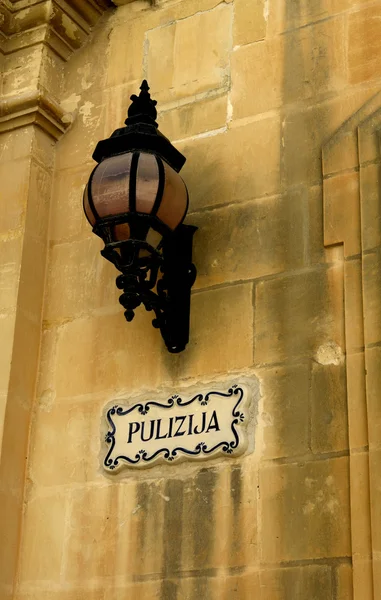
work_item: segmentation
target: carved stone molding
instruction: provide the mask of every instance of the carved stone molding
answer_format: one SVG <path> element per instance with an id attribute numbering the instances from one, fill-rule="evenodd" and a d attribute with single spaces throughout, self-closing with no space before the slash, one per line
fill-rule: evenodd
<path id="1" fill-rule="evenodd" d="M 324 240 L 326 246 L 343 245 L 346 350 L 348 418 L 349 438 L 352 547 L 354 600 L 377 600 L 381 598 L 381 590 L 378 584 L 381 574 L 381 560 L 380 545 L 381 515 L 379 508 L 381 497 L 381 412 L 379 407 L 381 358 L 381 161 L 380 141 L 381 120 L 381 91 L 364 104 L 335 134 L 323 148 L 324 202 Z"/>
<path id="2" fill-rule="evenodd" d="M 1 50 L 5 55 L 43 42 L 64 60 L 68 59 L 73 52 L 83 45 L 92 28 L 106 9 L 114 5 L 110 0 L 42 0 L 6 0 L 0 4 L 0 27 L 1 31 L 0 44 Z"/>
<path id="3" fill-rule="evenodd" d="M 35 124 L 51 135 L 54 139 L 58 140 L 69 125 L 63 122 L 63 118 L 64 112 L 58 104 L 44 92 L 38 90 L 36 91 L 30 91 L 9 97 L 0 101 L 0 133 L 31 124 Z"/>

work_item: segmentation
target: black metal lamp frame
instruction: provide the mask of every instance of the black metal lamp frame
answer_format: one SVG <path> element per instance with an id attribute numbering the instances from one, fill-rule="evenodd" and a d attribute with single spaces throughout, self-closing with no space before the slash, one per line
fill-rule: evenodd
<path id="1" fill-rule="evenodd" d="M 142 304 L 147 311 L 153 311 L 155 315 L 152 323 L 155 328 L 159 328 L 168 350 L 173 354 L 184 350 L 189 340 L 190 300 L 191 288 L 196 278 L 196 269 L 192 261 L 192 240 L 197 227 L 181 223 L 173 232 L 154 216 L 141 213 L 135 211 L 97 219 L 92 231 L 104 240 L 105 246 L 101 251 L 102 256 L 114 264 L 121 273 L 116 280 L 117 287 L 124 291 L 118 300 L 125 309 L 125 319 L 130 322 L 134 317 L 134 311 Z M 138 151 L 151 153 L 163 159 L 177 172 L 181 169 L 186 160 L 157 129 L 155 101 L 150 99 L 148 83 L 143 81 L 139 97 L 131 95 L 132 104 L 129 109 L 125 127 L 115 131 L 109 139 L 100 141 L 95 149 L 93 157 L 98 163 L 105 159 L 122 153 Z M 114 225 L 129 223 L 131 232 L 152 229 L 157 231 L 163 236 L 159 246 L 155 248 L 145 241 L 133 237 L 124 241 L 114 241 L 112 233 Z M 91 174 L 88 189 L 89 205 L 97 215 L 91 195 Z"/>

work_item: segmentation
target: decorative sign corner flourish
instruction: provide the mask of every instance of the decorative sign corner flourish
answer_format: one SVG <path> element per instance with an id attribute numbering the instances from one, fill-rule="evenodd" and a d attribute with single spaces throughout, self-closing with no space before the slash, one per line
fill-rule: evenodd
<path id="1" fill-rule="evenodd" d="M 126 466 L 137 468 L 153 466 L 159 462 L 174 464 L 186 459 L 197 460 L 216 457 L 220 455 L 237 456 L 246 449 L 246 426 L 248 418 L 248 393 L 245 386 L 232 385 L 226 392 L 216 391 L 196 394 L 190 399 L 184 399 L 176 394 L 172 396 L 164 403 L 154 401 L 140 402 L 130 407 L 116 404 L 107 410 L 106 417 L 109 428 L 106 434 L 105 439 L 108 449 L 103 465 L 108 472 L 116 472 Z"/>

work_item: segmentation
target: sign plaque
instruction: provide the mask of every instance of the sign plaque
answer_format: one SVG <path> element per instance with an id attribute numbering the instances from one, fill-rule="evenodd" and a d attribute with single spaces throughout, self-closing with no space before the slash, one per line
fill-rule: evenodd
<path id="1" fill-rule="evenodd" d="M 107 452 L 103 464 L 106 471 L 115 473 L 124 467 L 141 468 L 152 466 L 158 463 L 176 464 L 183 460 L 196 460 L 226 456 L 237 456 L 247 448 L 246 430 L 249 404 L 249 390 L 243 385 L 233 385 L 223 392 L 218 389 L 196 394 L 189 398 L 173 395 L 167 401 L 161 402 L 154 400 L 136 403 L 131 406 L 116 404 L 107 410 L 106 415 L 108 430 L 105 437 Z"/>

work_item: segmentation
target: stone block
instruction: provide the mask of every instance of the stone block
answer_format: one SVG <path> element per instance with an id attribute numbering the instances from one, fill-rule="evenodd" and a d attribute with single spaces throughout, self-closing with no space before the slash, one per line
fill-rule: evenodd
<path id="1" fill-rule="evenodd" d="M 71 403 L 49 403 L 45 395 L 40 401 L 34 420 L 31 438 L 32 453 L 28 465 L 29 477 L 40 490 L 42 487 L 78 483 L 91 482 L 100 478 L 101 464 L 100 450 L 101 442 L 101 415 L 105 400 L 100 404 L 94 400 Z M 105 446 L 101 451 L 106 453 Z"/>
<path id="2" fill-rule="evenodd" d="M 372 348 L 366 349 L 366 384 L 367 400 L 368 422 L 369 444 L 372 448 L 381 448 L 381 411 L 380 400 L 381 372 L 381 347 L 374 347 Z"/>
<path id="3" fill-rule="evenodd" d="M 327 565 L 309 565 L 304 567 L 285 568 L 266 570 L 261 570 L 259 574 L 261 594 L 261 600 L 314 600 L 331 598 L 332 591 L 332 581 L 331 568 Z"/>
<path id="4" fill-rule="evenodd" d="M 292 275 L 282 276 L 257 283 L 255 294 L 255 364 L 276 363 L 301 357 L 312 357 L 322 344 L 332 341 L 344 349 L 342 269 L 340 265 L 328 269 L 318 268 Z"/>
<path id="5" fill-rule="evenodd" d="M 379 19 L 379 7 L 376 5 L 365 7 L 350 14 L 348 18 L 348 58 L 349 80 L 349 84 L 355 84 L 367 81 L 371 79 L 379 79 L 381 75 L 380 50 L 378 41 L 381 34 L 381 23 Z"/>
<path id="6" fill-rule="evenodd" d="M 342 564 L 337 567 L 335 575 L 336 595 L 337 600 L 353 600 L 353 581 L 352 564 Z"/>
<path id="7" fill-rule="evenodd" d="M 337 175 L 324 181 L 324 241 L 325 245 L 330 245 L 344 242 L 344 253 L 346 257 L 356 255 L 360 252 L 361 244 L 360 205 L 359 178 L 357 172 L 352 172 Z"/>
<path id="8" fill-rule="evenodd" d="M 351 448 L 362 448 L 368 445 L 368 429 L 367 406 L 365 376 L 365 368 L 364 353 L 360 352 L 356 354 L 348 354 L 346 358 L 347 364 L 347 384 L 348 406 L 349 437 Z"/>
<path id="9" fill-rule="evenodd" d="M 30 169 L 30 177 L 28 195 L 28 201 L 26 214 L 25 227 L 28 234 L 35 239 L 46 245 L 49 221 L 50 203 L 52 188 L 52 178 L 51 173 L 43 168 L 32 159 Z"/>
<path id="10" fill-rule="evenodd" d="M 55 387 L 58 398 L 107 392 L 112 393 L 125 390 L 130 391 L 145 388 L 152 388 L 157 386 L 163 363 L 163 354 L 167 352 L 158 331 L 151 326 L 152 314 L 146 313 L 144 309 L 138 310 L 133 322 L 126 324 L 122 309 L 115 314 L 105 314 L 97 316 L 77 319 L 62 326 L 57 346 L 57 367 Z"/>
<path id="11" fill-rule="evenodd" d="M 169 531 L 163 531 L 163 513 L 166 500 L 161 496 L 162 488 L 154 483 L 129 481 L 122 484 L 101 485 L 73 492 L 71 521 L 66 546 L 66 565 L 64 575 L 67 582 L 82 582 L 84 572 L 88 580 L 96 578 L 105 578 L 111 575 L 129 581 L 142 575 L 158 575 L 162 569 L 162 541 L 164 536 L 170 536 Z M 177 502 L 174 497 L 167 502 Z"/>
<path id="12" fill-rule="evenodd" d="M 244 203 L 189 215 L 189 222 L 199 227 L 194 239 L 194 261 L 197 267 L 198 275 L 195 286 L 200 288 L 230 281 L 236 281 L 259 277 L 303 266 L 305 255 L 305 238 L 309 236 L 305 228 L 305 214 L 308 210 L 307 201 L 300 192 L 292 192 L 281 197 L 274 197 L 264 200 Z"/>
<path id="13" fill-rule="evenodd" d="M 31 151 L 34 160 L 44 166 L 47 171 L 53 171 L 55 162 L 56 141 L 44 131 L 38 127 L 29 128 L 33 133 Z M 15 134 L 21 130 L 17 130 L 13 133 Z"/>
<path id="14" fill-rule="evenodd" d="M 238 49 L 232 54 L 232 90 L 233 118 L 237 119 L 250 116 L 289 104 L 298 103 L 303 99 L 314 98 L 324 96 L 344 87 L 346 83 L 345 72 L 345 64 L 346 50 L 344 42 L 345 37 L 344 33 L 345 23 L 344 19 L 332 19 L 308 28 L 305 28 Z M 255 84 L 256 80 L 261 81 L 260 89 L 256 89 Z"/>
<path id="15" fill-rule="evenodd" d="M 357 133 L 358 139 L 358 146 L 359 162 L 362 167 L 366 168 L 367 164 L 365 163 L 380 161 L 380 138 L 379 131 L 380 117 L 379 110 L 369 116 L 370 110 L 365 110 L 365 120 L 361 121 L 358 127 Z"/>
<path id="16" fill-rule="evenodd" d="M 311 448 L 313 453 L 338 452 L 348 449 L 348 424 L 346 378 L 346 367 L 344 361 L 340 364 L 328 364 L 324 365 L 313 363 L 311 381 Z"/>
<path id="17" fill-rule="evenodd" d="M 362 305 L 363 301 L 362 282 L 362 261 L 358 259 L 346 261 L 344 267 L 345 304 L 345 309 L 347 317 L 345 325 L 346 329 L 346 349 L 347 353 L 354 352 L 363 346 L 364 336 L 364 324 L 363 309 Z"/>
<path id="18" fill-rule="evenodd" d="M 25 213 L 25 209 L 27 201 L 30 172 L 30 161 L 27 159 L 21 159 L 13 163 L 12 169 L 9 168 L 9 164 L 5 163 L 0 165 L 0 178 L 1 182 L 0 197 L 0 205 L 2 208 L 0 215 L 0 235 L 9 232 L 7 231 L 18 229 L 22 227 Z M 17 177 L 14 176 L 14 170 L 17 170 Z"/>
<path id="19" fill-rule="evenodd" d="M 358 596 L 367 600 L 374 600 L 374 591 L 373 578 L 375 574 L 375 582 L 377 575 L 377 569 L 375 563 L 376 562 L 374 558 L 359 559 L 356 557 L 353 561 L 353 597 L 355 598 Z"/>
<path id="20" fill-rule="evenodd" d="M 117 86 L 134 81 L 139 88 L 142 78 L 142 70 L 145 42 L 145 29 L 144 24 L 138 21 L 134 21 L 130 18 L 128 22 L 122 27 L 118 26 L 111 29 L 107 50 L 109 60 L 107 65 L 106 82 L 107 87 Z M 163 76 L 167 68 L 162 63 L 160 70 Z M 149 85 L 152 86 L 152 81 L 148 80 Z M 114 59 L 118 56 L 118 60 Z M 134 92 L 138 93 L 138 89 Z"/>
<path id="21" fill-rule="evenodd" d="M 153 96 L 161 104 L 217 89 L 227 89 L 229 82 L 229 47 L 228 42 L 232 24 L 232 6 L 224 3 L 217 6 L 212 10 L 197 13 L 187 18 L 147 31 L 146 38 L 148 47 L 147 62 L 147 78 L 151 87 Z M 194 31 L 197 31 L 199 43 L 194 45 Z"/>
<path id="22" fill-rule="evenodd" d="M 380 508 L 381 496 L 381 449 L 370 451 L 369 458 L 370 486 L 371 509 L 372 541 L 372 547 L 374 555 L 378 558 L 381 547 L 381 516 L 379 506 Z"/>
<path id="23" fill-rule="evenodd" d="M 24 127 L 0 134 L 0 146 L 2 150 L 1 162 L 15 161 L 20 158 L 24 158 L 28 157 L 33 146 L 36 128 L 31 127 Z"/>
<path id="24" fill-rule="evenodd" d="M 281 106 L 282 102 L 283 89 L 282 85 L 283 79 L 283 46 L 281 38 L 278 37 L 237 48 L 232 54 L 231 62 L 232 76 L 232 84 L 231 99 L 233 111 L 233 119 L 239 119 L 267 112 Z M 258 81 L 262 83 L 257 87 Z"/>
<path id="25" fill-rule="evenodd" d="M 192 295 L 191 311 L 190 342 L 185 352 L 166 359 L 167 368 L 171 368 L 176 381 L 187 376 L 197 377 L 214 373 L 224 373 L 252 365 L 252 342 L 253 338 L 252 323 L 253 319 L 252 296 L 252 284 L 241 284 L 214 290 L 201 292 Z"/>
<path id="26" fill-rule="evenodd" d="M 259 570 L 247 568 L 240 574 L 234 574 L 223 577 L 217 577 L 212 579 L 209 585 L 210 595 L 211 600 L 244 600 L 252 598 L 262 598 L 263 591 L 260 585 L 260 575 Z"/>
<path id="27" fill-rule="evenodd" d="M 310 378 L 308 365 L 297 365 L 277 368 L 260 371 L 261 389 L 263 400 L 263 412 L 261 416 L 261 421 L 263 425 L 263 457 L 268 458 L 277 458 L 307 454 L 309 444 L 309 383 Z"/>
<path id="28" fill-rule="evenodd" d="M 65 170 L 57 172 L 55 176 L 50 228 L 50 240 L 54 242 L 71 241 L 85 236 L 87 237 L 91 231 L 91 226 L 87 221 L 82 209 L 82 199 L 84 189 L 94 164 L 88 166 Z"/>
<path id="29" fill-rule="evenodd" d="M 12 310 L 16 308 L 19 278 L 22 249 L 22 241 L 21 237 L 6 239 L 0 241 L 0 254 L 1 258 L 0 271 L 0 312 Z"/>
<path id="30" fill-rule="evenodd" d="M 15 322 L 15 314 L 12 313 L 8 315 L 2 315 L 0 318 L 0 337 L 2 341 L 2 350 L 0 354 L 0 393 L 6 393 L 8 389 L 12 353 Z"/>
<path id="31" fill-rule="evenodd" d="M 0 490 L 0 530 L 3 542 L 0 546 L 1 576 L 1 583 L 9 586 L 13 586 L 17 566 L 19 541 L 20 537 L 22 514 L 22 501 L 20 496 L 14 496 L 10 490 Z"/>
<path id="32" fill-rule="evenodd" d="M 1 393 L 0 396 L 0 447 L 1 447 L 3 435 L 4 423 L 5 415 L 7 400 L 7 396 L 5 393 Z"/>
<path id="33" fill-rule="evenodd" d="M 217 96 L 218 97 L 193 102 L 158 114 L 159 129 L 172 141 L 178 140 L 201 134 L 219 129 L 225 126 L 227 121 L 227 95 Z"/>
<path id="34" fill-rule="evenodd" d="M 271 35 L 277 34 L 311 24 L 319 21 L 330 16 L 332 8 L 330 0 L 311 0 L 307 3 L 289 3 L 285 0 L 276 0 L 270 3 L 269 7 L 268 24 L 268 30 Z"/>
<path id="35" fill-rule="evenodd" d="M 97 588 L 91 587 L 90 588 L 82 587 L 65 589 L 45 590 L 40 589 L 37 591 L 30 588 L 28 592 L 29 585 L 23 583 L 15 596 L 15 600 L 104 600 L 104 596 L 105 592 L 104 587 Z M 115 588 L 112 596 L 113 600 L 118 597 L 119 590 Z M 124 593 L 130 593 L 130 589 L 122 588 Z M 110 590 L 108 590 L 108 594 L 110 594 Z M 148 598 L 144 598 L 144 600 L 148 600 Z"/>
<path id="36" fill-rule="evenodd" d="M 18 309 L 23 311 L 23 316 L 26 316 L 32 323 L 40 325 L 42 307 L 44 298 L 44 291 L 47 249 L 46 240 L 40 240 L 33 237 L 28 232 L 24 237 L 23 251 L 18 294 Z"/>
<path id="37" fill-rule="evenodd" d="M 58 330 L 54 328 L 45 329 L 43 324 L 41 333 L 40 344 L 40 352 L 37 376 L 36 393 L 36 397 L 41 404 L 43 409 L 49 408 L 54 401 L 55 393 L 54 389 L 55 385 L 56 361 L 56 350 L 58 334 Z"/>
<path id="38" fill-rule="evenodd" d="M 370 250 L 381 245 L 381 216 L 380 199 L 381 164 L 370 164 L 361 167 L 360 175 L 361 213 L 361 228 L 362 247 L 363 251 Z"/>
<path id="39" fill-rule="evenodd" d="M 74 103 L 73 105 L 73 94 L 69 95 L 63 99 L 61 103 L 64 109 L 67 109 L 69 113 L 73 113 L 73 122 L 70 128 L 62 138 L 57 146 L 56 155 L 56 167 L 57 171 L 62 169 L 88 165 L 91 160 L 92 155 L 99 140 L 103 138 L 103 134 L 105 114 L 105 97 L 102 91 L 92 94 L 88 93 L 82 97 L 77 98 L 74 93 Z"/>
<path id="40" fill-rule="evenodd" d="M 53 494 L 39 497 L 29 501 L 26 507 L 23 526 L 23 543 L 21 547 L 19 578 L 23 582 L 59 582 L 62 564 L 64 543 L 66 514 L 68 499 L 67 495 L 62 493 Z"/>
<path id="41" fill-rule="evenodd" d="M 352 541 L 352 555 L 357 560 L 362 560 L 366 559 L 371 551 L 372 541 L 371 504 L 369 482 L 369 453 L 366 451 L 356 453 L 352 453 L 350 460 L 350 480 L 351 502 L 351 519 Z M 357 578 L 358 572 L 356 568 L 354 574 Z"/>
<path id="42" fill-rule="evenodd" d="M 348 457 L 342 458 L 298 464 L 292 464 L 263 467 L 260 473 L 260 491 L 262 518 L 261 530 L 267 532 L 262 541 L 262 561 L 271 562 L 351 556 L 349 501 L 349 472 Z"/>
<path id="43" fill-rule="evenodd" d="M 364 319 L 365 345 L 381 342 L 381 303 L 380 299 L 381 279 L 381 249 L 363 256 L 363 295 Z"/>
<path id="44" fill-rule="evenodd" d="M 223 469 L 204 468 L 191 479 L 181 481 L 167 480 L 162 491 L 167 500 L 164 506 L 163 531 L 170 535 L 170 540 L 163 539 L 163 568 L 165 577 L 175 578 L 180 572 L 191 573 L 210 573 L 214 569 L 223 567 L 233 569 L 255 563 L 257 559 L 257 515 L 256 492 L 258 483 L 256 468 L 234 465 Z M 202 586 L 203 582 L 194 581 L 194 585 Z M 205 591 L 200 597 L 210 597 Z"/>
<path id="45" fill-rule="evenodd" d="M 182 171 L 182 175 L 187 185 L 190 196 L 190 210 L 195 211 L 201 208 L 234 202 L 249 200 L 278 193 L 280 188 L 279 170 L 280 166 L 280 124 L 279 117 L 275 116 L 251 123 L 243 127 L 237 127 L 219 135 L 188 141 L 177 144 L 178 149 L 187 157 L 187 162 Z"/>
<path id="46" fill-rule="evenodd" d="M 234 5 L 234 16 L 233 39 L 234 46 L 248 44 L 264 39 L 266 32 L 266 12 L 267 8 L 264 0 L 235 0 Z"/>
<path id="47" fill-rule="evenodd" d="M 105 138 L 109 137 L 113 132 L 115 130 L 124 126 L 124 123 L 128 115 L 128 109 L 131 104 L 131 94 L 138 94 L 141 83 L 142 82 L 138 80 L 107 89 L 103 91 L 104 103 L 103 132 L 102 137 Z M 91 171 L 95 164 L 93 163 L 89 163 L 89 168 Z M 161 122 L 159 122 L 159 127 L 161 127 Z"/>
<path id="48" fill-rule="evenodd" d="M 2 96 L 18 94 L 22 91 L 33 90 L 38 88 L 39 77 L 43 52 L 43 45 L 39 44 L 31 48 L 29 47 L 19 50 L 8 55 L 5 60 L 2 83 Z"/>
<path id="49" fill-rule="evenodd" d="M 119 273 L 114 266 L 100 255 L 100 251 L 103 246 L 102 241 L 91 233 L 91 227 L 89 227 L 91 237 L 82 240 L 58 244 L 51 247 L 46 297 L 47 301 L 45 315 L 45 319 L 52 321 L 60 320 L 85 314 L 94 309 L 107 306 L 116 308 L 120 306 L 118 301 L 121 291 L 116 288 L 115 280 Z M 78 211 L 82 213 L 82 208 L 78 205 Z"/>

